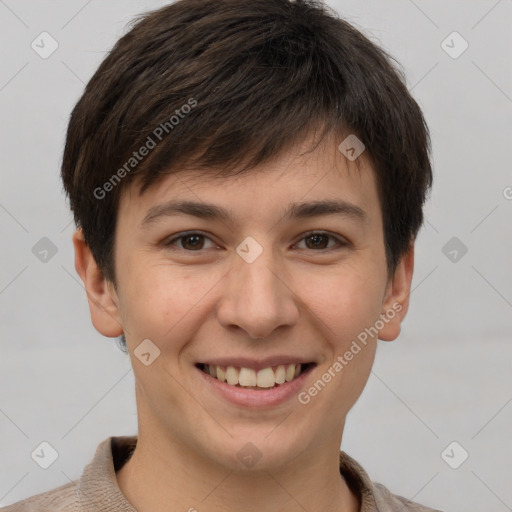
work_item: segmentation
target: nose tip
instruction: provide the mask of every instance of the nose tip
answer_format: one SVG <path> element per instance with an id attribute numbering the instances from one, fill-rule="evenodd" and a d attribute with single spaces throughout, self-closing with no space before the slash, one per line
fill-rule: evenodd
<path id="1" fill-rule="evenodd" d="M 293 293 L 282 281 L 271 267 L 272 262 L 261 253 L 251 264 L 242 259 L 229 274 L 224 295 L 218 310 L 219 321 L 227 328 L 239 328 L 244 330 L 249 338 L 253 340 L 267 340 L 276 329 L 293 325 L 297 320 L 299 316 Z M 249 253 L 251 247 L 249 242 Z"/>

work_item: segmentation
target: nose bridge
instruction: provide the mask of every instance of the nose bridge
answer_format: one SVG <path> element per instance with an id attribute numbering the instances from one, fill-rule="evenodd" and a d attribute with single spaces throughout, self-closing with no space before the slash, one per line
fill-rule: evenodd
<path id="1" fill-rule="evenodd" d="M 280 326 L 293 324 L 298 319 L 298 313 L 292 293 L 279 277 L 279 265 L 270 249 L 261 251 L 254 259 L 245 257 L 255 248 L 249 245 L 249 249 L 246 253 L 240 252 L 241 256 L 234 259 L 233 266 L 228 275 L 229 280 L 222 306 L 219 310 L 219 319 L 226 327 L 235 325 L 243 329 L 253 338 L 263 338 L 269 336 L 271 332 Z M 239 250 L 248 247 L 241 244 Z"/>
<path id="2" fill-rule="evenodd" d="M 237 271 L 240 277 L 236 284 L 241 288 L 241 294 L 240 298 L 246 302 L 253 303 L 256 307 L 260 299 L 265 299 L 263 304 L 270 306 L 272 302 L 276 300 L 275 295 L 281 293 L 278 289 L 278 281 L 274 273 L 271 269 L 276 266 L 269 250 L 264 254 L 260 255 L 255 261 L 249 263 L 245 261 L 238 262 Z"/>

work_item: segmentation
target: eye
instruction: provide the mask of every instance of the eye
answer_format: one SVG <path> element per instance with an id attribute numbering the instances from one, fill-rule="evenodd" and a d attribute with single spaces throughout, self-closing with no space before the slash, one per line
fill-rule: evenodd
<path id="1" fill-rule="evenodd" d="M 329 234 L 324 232 L 311 232 L 306 234 L 300 241 L 306 241 L 306 248 L 316 250 L 328 250 L 334 247 L 326 247 L 326 243 L 328 244 L 329 239 L 334 240 L 338 247 L 348 246 L 348 243 L 342 239 Z"/>
<path id="2" fill-rule="evenodd" d="M 204 241 L 208 240 L 212 241 L 205 235 L 201 233 L 197 232 L 190 232 L 188 233 L 183 233 L 171 239 L 164 241 L 163 244 L 166 247 L 176 246 L 177 242 L 181 241 L 178 246 L 178 248 L 189 252 L 198 252 L 202 249 L 204 249 Z"/>
<path id="3" fill-rule="evenodd" d="M 163 246 L 170 248 L 177 248 L 189 252 L 198 252 L 209 247 L 205 247 L 205 241 L 209 241 L 212 243 L 211 247 L 216 247 L 209 237 L 199 232 L 189 232 L 187 233 L 182 233 L 174 237 L 163 242 Z M 318 252 L 332 249 L 336 247 L 343 247 L 348 245 L 348 242 L 341 238 L 337 237 L 325 232 L 309 232 L 299 242 L 305 241 L 306 249 L 314 250 Z M 329 241 L 335 241 L 335 247 L 329 247 Z"/>

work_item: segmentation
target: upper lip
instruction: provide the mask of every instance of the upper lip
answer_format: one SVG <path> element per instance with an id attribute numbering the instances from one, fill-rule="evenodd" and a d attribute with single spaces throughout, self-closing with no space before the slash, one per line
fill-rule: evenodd
<path id="1" fill-rule="evenodd" d="M 225 367 L 229 366 L 241 368 L 243 367 L 253 369 L 257 371 L 265 368 L 283 365 L 298 364 L 306 364 L 315 362 L 311 359 L 308 360 L 302 357 L 292 356 L 276 356 L 272 357 L 268 357 L 263 359 L 254 359 L 245 357 L 213 358 L 199 362 L 206 365 Z"/>

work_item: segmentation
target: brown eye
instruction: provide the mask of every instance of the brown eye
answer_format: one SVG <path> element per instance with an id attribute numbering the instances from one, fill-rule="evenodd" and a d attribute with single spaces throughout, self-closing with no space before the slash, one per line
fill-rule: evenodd
<path id="1" fill-rule="evenodd" d="M 184 249 L 190 249 L 194 250 L 199 248 L 200 250 L 204 244 L 204 237 L 201 235 L 187 235 L 189 236 L 181 237 L 182 241 L 183 239 L 183 243 L 182 245 Z"/>
<path id="2" fill-rule="evenodd" d="M 325 249 L 327 246 L 329 237 L 326 235 L 320 234 L 316 234 L 310 236 L 304 239 L 311 242 L 310 244 L 306 243 L 307 247 L 310 248 L 316 249 L 320 248 L 321 249 Z"/>
<path id="3" fill-rule="evenodd" d="M 185 233 L 164 242 L 163 245 L 168 248 L 181 250 L 189 252 L 199 252 L 205 248 L 205 241 L 210 239 L 206 236 L 200 233 L 191 232 L 193 233 Z"/>
<path id="4" fill-rule="evenodd" d="M 317 250 L 317 251 L 328 250 L 335 248 L 336 246 L 341 247 L 348 245 L 344 240 L 334 236 L 327 233 L 319 232 L 314 232 L 306 235 L 306 236 L 300 240 L 305 242 L 306 249 Z M 329 243 L 331 240 L 335 241 L 335 246 L 328 247 Z"/>

